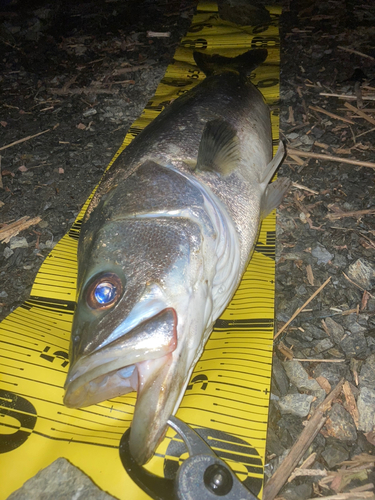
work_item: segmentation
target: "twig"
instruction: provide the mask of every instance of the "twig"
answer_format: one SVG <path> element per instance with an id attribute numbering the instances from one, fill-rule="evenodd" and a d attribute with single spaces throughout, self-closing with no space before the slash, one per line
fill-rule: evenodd
<path id="1" fill-rule="evenodd" d="M 375 298 L 375 296 L 374 296 L 369 292 L 365 289 L 353 281 L 343 272 L 344 277 L 352 284 L 358 288 L 362 291 L 367 291 L 368 293 L 371 297 L 371 298 Z"/>
<path id="2" fill-rule="evenodd" d="M 310 264 L 306 266 L 307 278 L 311 286 L 314 286 L 314 277 L 311 265 Z"/>
<path id="3" fill-rule="evenodd" d="M 345 107 L 363 118 L 373 125 L 375 125 L 375 119 L 369 117 L 367 113 L 357 108 L 346 102 L 344 105 Z"/>
<path id="4" fill-rule="evenodd" d="M 319 358 L 313 359 L 315 358 L 307 359 L 297 358 L 293 358 L 294 361 L 305 362 L 317 362 L 322 363 L 320 362 L 331 363 L 338 363 L 345 362 L 345 359 L 317 359 Z"/>
<path id="5" fill-rule="evenodd" d="M 344 381 L 343 378 L 326 398 L 317 408 L 302 432 L 297 441 L 292 447 L 290 451 L 265 487 L 263 495 L 263 500 L 273 500 L 289 476 L 291 472 L 295 467 L 325 423 L 326 419 L 325 413 L 330 407 L 333 400 L 338 397 L 341 392 Z"/>
<path id="6" fill-rule="evenodd" d="M 350 164 L 354 165 L 367 167 L 375 169 L 375 163 L 368 162 L 337 157 L 335 156 L 302 151 L 288 148 L 287 152 L 289 156 L 290 155 L 295 155 L 303 157 L 320 159 L 325 160 L 333 161 Z"/>
<path id="7" fill-rule="evenodd" d="M 354 500 L 371 499 L 375 499 L 374 493 L 370 491 L 368 492 L 356 492 L 340 493 L 336 495 L 332 495 L 321 497 L 317 497 L 321 500 Z M 311 498 L 307 500 L 316 500 L 316 498 Z"/>
<path id="8" fill-rule="evenodd" d="M 50 128 L 34 135 L 25 137 L 26 138 L 21 139 L 2 147 L 0 147 L 0 151 L 8 148 L 18 144 L 22 143 L 39 136 L 43 134 L 52 130 L 51 128 Z"/>
<path id="9" fill-rule="evenodd" d="M 319 93 L 319 95 L 327 97 L 336 97 L 341 99 L 352 100 L 357 100 L 357 96 L 353 95 L 341 94 L 329 93 L 321 92 L 323 93 Z M 375 101 L 375 96 L 371 95 L 365 95 L 367 96 L 362 96 L 363 101 L 364 100 Z"/>
<path id="10" fill-rule="evenodd" d="M 296 188 L 304 190 L 313 194 L 317 195 L 320 193 L 318 192 L 313 190 L 305 186 L 295 182 L 292 182 L 292 186 Z"/>
<path id="11" fill-rule="evenodd" d="M 358 55 L 362 57 L 368 58 L 374 61 L 375 61 L 375 58 L 369 55 L 363 53 L 356 50 L 341 46 L 338 46 L 337 48 L 344 51 Z"/>
<path id="12" fill-rule="evenodd" d="M 296 317 L 315 297 L 315 296 L 319 294 L 322 289 L 330 282 L 331 278 L 330 276 L 313 294 L 301 307 L 297 309 L 290 319 L 282 326 L 276 334 L 274 338 L 275 340 L 287 327 Z"/>
<path id="13" fill-rule="evenodd" d="M 352 120 L 345 118 L 330 112 L 325 110 L 322 108 L 318 106 L 317 107 L 311 106 L 309 106 L 309 109 L 326 115 L 332 118 L 337 119 L 350 124 L 356 124 Z"/>
<path id="14" fill-rule="evenodd" d="M 371 208 L 371 209 L 360 210 L 356 211 L 352 211 L 344 212 L 340 211 L 330 214 L 328 214 L 324 217 L 332 220 L 333 219 L 338 219 L 346 217 L 360 217 L 364 215 L 370 215 L 375 213 L 375 208 Z"/>
<path id="15" fill-rule="evenodd" d="M 159 32 L 147 31 L 147 37 L 151 38 L 155 37 L 156 38 L 165 38 L 170 37 L 171 33 L 169 32 Z"/>
<path id="16" fill-rule="evenodd" d="M 61 89 L 57 89 L 49 88 L 48 91 L 53 94 L 60 95 L 69 95 L 92 94 L 117 94 L 118 90 L 103 89 L 103 88 L 96 87 L 90 88 L 79 88 L 69 89 L 69 88 L 65 90 L 64 88 Z"/>

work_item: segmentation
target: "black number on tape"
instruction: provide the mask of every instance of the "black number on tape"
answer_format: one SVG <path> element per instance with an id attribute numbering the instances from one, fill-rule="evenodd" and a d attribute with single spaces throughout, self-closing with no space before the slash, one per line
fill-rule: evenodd
<path id="1" fill-rule="evenodd" d="M 230 460 L 236 462 L 236 472 L 241 475 L 246 474 L 243 484 L 256 496 L 262 488 L 263 464 L 261 458 L 257 450 L 244 440 L 225 432 L 203 427 L 193 428 L 207 443 L 215 452 L 219 457 L 225 460 Z M 164 476 L 167 478 L 174 478 L 180 465 L 182 455 L 186 453 L 186 447 L 177 433 L 169 443 L 164 460 Z M 251 474 L 255 474 L 259 477 L 252 477 Z"/>
<path id="2" fill-rule="evenodd" d="M 190 384 L 187 386 L 187 390 L 191 390 L 192 389 L 194 384 L 197 383 L 202 383 L 201 388 L 202 390 L 206 390 L 208 383 L 208 377 L 205 375 L 197 375 L 192 379 Z"/>
<path id="3" fill-rule="evenodd" d="M 29 437 L 35 426 L 37 418 L 37 413 L 35 408 L 30 401 L 11 392 L 0 389 L 0 414 L 6 417 L 10 417 L 19 423 L 18 424 L 4 423 L 2 424 L 9 429 L 15 429 L 15 432 L 11 434 L 0 434 L 0 453 L 7 453 L 21 446 Z"/>
<path id="4" fill-rule="evenodd" d="M 203 30 L 205 27 L 208 28 L 212 28 L 213 25 L 208 23 L 201 23 L 197 24 L 192 24 L 188 31 L 190 33 L 196 33 Z"/>
<path id="5" fill-rule="evenodd" d="M 197 79 L 199 78 L 200 71 L 198 70 L 190 70 L 192 69 L 188 70 L 188 72 L 191 73 L 187 75 L 188 78 Z"/>
<path id="6" fill-rule="evenodd" d="M 201 49 L 206 49 L 208 45 L 208 43 L 206 39 L 202 38 L 198 38 L 193 40 L 192 39 L 188 39 L 182 40 L 181 44 L 184 48 Z"/>
<path id="7" fill-rule="evenodd" d="M 256 86 L 259 88 L 265 88 L 272 87 L 278 85 L 279 81 L 278 79 L 274 78 L 270 78 L 268 79 L 262 80 L 257 83 Z"/>
<path id="8" fill-rule="evenodd" d="M 48 351 L 50 351 L 50 347 L 46 346 L 44 349 L 42 354 L 40 354 L 40 357 L 50 362 L 52 362 L 57 358 L 62 359 L 63 361 L 61 365 L 62 367 L 66 367 L 68 365 L 69 361 L 69 356 L 67 352 L 59 350 L 52 353 Z"/>
<path id="9" fill-rule="evenodd" d="M 254 48 L 269 48 L 273 47 L 275 48 L 279 46 L 279 41 L 278 37 L 270 36 L 262 35 L 264 36 L 260 36 L 254 37 L 251 43 L 251 47 Z"/>
<path id="10" fill-rule="evenodd" d="M 252 29 L 252 33 L 255 34 L 259 34 L 264 32 L 268 30 L 270 26 L 267 24 L 265 25 L 260 25 L 256 26 Z"/>

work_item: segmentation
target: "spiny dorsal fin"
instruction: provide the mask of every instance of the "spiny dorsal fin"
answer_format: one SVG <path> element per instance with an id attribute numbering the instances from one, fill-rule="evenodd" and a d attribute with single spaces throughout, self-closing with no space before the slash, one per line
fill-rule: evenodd
<path id="1" fill-rule="evenodd" d="M 231 173 L 238 164 L 240 160 L 240 154 L 239 141 L 235 129 L 229 123 L 219 117 L 218 119 L 207 122 L 203 132 L 199 146 L 196 169 L 203 171 L 213 171 L 225 176 Z"/>

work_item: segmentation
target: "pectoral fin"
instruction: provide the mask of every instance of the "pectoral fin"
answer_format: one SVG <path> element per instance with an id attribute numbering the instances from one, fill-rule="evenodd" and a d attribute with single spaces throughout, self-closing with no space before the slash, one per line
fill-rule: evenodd
<path id="1" fill-rule="evenodd" d="M 278 207 L 284 197 L 290 188 L 291 182 L 289 179 L 280 177 L 275 181 L 267 186 L 266 190 L 263 196 L 261 210 L 261 218 L 264 219 L 273 209 Z"/>
<path id="2" fill-rule="evenodd" d="M 272 159 L 268 164 L 264 170 L 263 177 L 261 181 L 261 183 L 265 186 L 270 182 L 275 173 L 277 169 L 280 165 L 284 157 L 285 153 L 285 149 L 284 145 L 282 141 L 280 141 L 279 144 L 278 149 L 275 155 Z"/>
<path id="3" fill-rule="evenodd" d="M 240 160 L 240 154 L 239 141 L 235 129 L 229 123 L 222 119 L 215 119 L 206 123 L 199 146 L 196 170 L 216 172 L 224 176 L 229 175 L 236 167 Z"/>

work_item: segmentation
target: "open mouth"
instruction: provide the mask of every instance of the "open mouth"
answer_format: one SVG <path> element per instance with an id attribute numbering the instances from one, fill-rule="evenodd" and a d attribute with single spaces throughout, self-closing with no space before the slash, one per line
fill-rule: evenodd
<path id="1" fill-rule="evenodd" d="M 174 308 L 166 308 L 159 313 L 138 325 L 131 331 L 100 349 L 88 355 L 77 358 L 72 364 L 69 370 L 65 385 L 65 391 L 64 404 L 69 407 L 74 408 L 84 407 L 134 391 L 138 391 L 140 385 L 139 366 L 147 362 L 161 358 L 173 352 L 177 346 L 177 316 Z"/>

